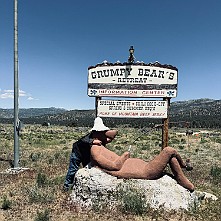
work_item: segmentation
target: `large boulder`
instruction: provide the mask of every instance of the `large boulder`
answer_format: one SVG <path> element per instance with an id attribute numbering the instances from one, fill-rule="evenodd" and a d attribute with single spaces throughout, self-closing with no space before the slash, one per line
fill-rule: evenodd
<path id="1" fill-rule="evenodd" d="M 81 208 L 86 208 L 90 209 L 96 206 L 104 205 L 113 208 L 111 209 L 118 207 L 122 200 L 125 194 L 125 197 L 129 191 L 134 190 L 137 194 L 141 194 L 145 200 L 145 206 L 156 209 L 160 207 L 170 210 L 176 210 L 183 209 L 188 210 L 195 207 L 199 202 L 198 198 L 200 197 L 195 192 L 191 193 L 186 189 L 181 186 L 173 179 L 169 176 L 165 174 L 162 178 L 155 180 L 131 179 L 119 179 L 104 172 L 99 169 L 92 167 L 87 166 L 87 167 L 80 169 L 77 173 L 75 177 L 75 182 L 71 196 L 71 200 L 74 204 L 79 206 Z"/>

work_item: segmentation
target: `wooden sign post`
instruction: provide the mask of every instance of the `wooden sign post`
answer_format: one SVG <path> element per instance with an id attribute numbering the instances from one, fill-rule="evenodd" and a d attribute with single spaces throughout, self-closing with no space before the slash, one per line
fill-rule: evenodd
<path id="1" fill-rule="evenodd" d="M 163 120 L 162 135 L 162 149 L 168 146 L 169 134 L 169 114 L 168 114 L 167 118 L 163 119 L 162 122 Z M 167 110 L 169 113 L 170 100 L 170 98 L 164 98 L 164 101 L 168 102 L 167 103 L 168 108 Z"/>
<path id="2" fill-rule="evenodd" d="M 101 101 L 101 97 L 96 97 L 95 100 L 95 114 L 96 118 L 98 115 L 98 103 L 100 99 Z"/>

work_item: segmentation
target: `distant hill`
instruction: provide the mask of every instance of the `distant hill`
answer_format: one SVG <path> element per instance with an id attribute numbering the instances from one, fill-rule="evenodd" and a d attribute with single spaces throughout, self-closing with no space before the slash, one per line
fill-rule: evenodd
<path id="1" fill-rule="evenodd" d="M 45 115 L 51 115 L 58 114 L 66 112 L 66 110 L 64 109 L 51 107 L 49 108 L 37 108 L 19 109 L 19 118 L 27 118 L 40 116 Z M 13 118 L 14 116 L 14 110 L 12 109 L 4 109 L 0 108 L 0 118 Z"/>
<path id="2" fill-rule="evenodd" d="M 221 128 L 221 100 L 203 99 L 199 99 L 195 100 L 181 101 L 171 103 L 170 113 L 169 115 L 172 120 L 182 121 L 186 121 L 190 122 L 190 126 L 193 127 L 198 127 L 217 128 Z"/>
<path id="3" fill-rule="evenodd" d="M 194 100 L 171 102 L 169 113 L 169 121 L 171 122 L 171 126 L 184 126 L 185 122 L 189 122 L 189 127 L 221 128 L 221 100 L 203 99 Z M 32 108 L 30 109 L 20 109 L 19 114 L 19 119 L 27 124 L 37 124 L 35 123 L 43 124 L 44 122 L 48 122 L 51 124 L 56 124 L 74 126 L 87 126 L 92 127 L 95 116 L 95 110 L 72 110 L 68 111 L 64 109 L 54 108 Z M 146 119 L 112 118 L 104 118 L 105 123 L 106 123 L 111 127 L 118 125 L 126 124 L 131 126 L 136 127 L 148 126 L 152 124 L 157 124 L 161 123 L 161 120 L 151 119 Z M 0 119 L 2 123 L 9 123 L 13 122 L 13 109 L 0 109 Z"/>

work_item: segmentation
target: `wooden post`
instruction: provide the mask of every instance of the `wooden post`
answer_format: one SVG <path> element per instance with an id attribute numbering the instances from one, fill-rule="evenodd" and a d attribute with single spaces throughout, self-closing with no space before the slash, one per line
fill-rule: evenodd
<path id="1" fill-rule="evenodd" d="M 167 145 L 168 147 L 168 136 L 169 120 L 169 110 L 170 102 L 170 98 L 163 98 L 164 101 L 167 101 L 168 107 L 167 114 L 167 118 L 162 120 L 163 127 L 162 128 L 162 149 L 166 147 Z"/>
<path id="2" fill-rule="evenodd" d="M 98 111 L 98 101 L 101 100 L 101 97 L 95 97 L 95 117 L 97 117 Z"/>

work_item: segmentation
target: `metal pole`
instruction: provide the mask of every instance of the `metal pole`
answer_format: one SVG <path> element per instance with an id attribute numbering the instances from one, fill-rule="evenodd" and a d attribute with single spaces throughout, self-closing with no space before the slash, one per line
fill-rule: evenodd
<path id="1" fill-rule="evenodd" d="M 18 168 L 19 166 L 19 130 L 18 125 L 19 127 L 18 110 L 18 98 L 19 94 L 18 85 L 18 4 L 17 0 L 14 0 L 14 168 Z"/>

